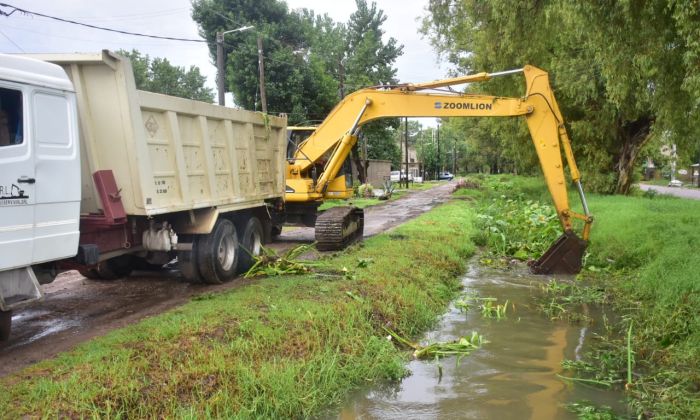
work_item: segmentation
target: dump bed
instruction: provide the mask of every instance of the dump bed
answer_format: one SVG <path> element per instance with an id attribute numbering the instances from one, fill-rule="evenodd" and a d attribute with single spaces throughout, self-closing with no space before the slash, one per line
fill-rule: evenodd
<path id="1" fill-rule="evenodd" d="M 269 116 L 254 112 L 223 107 L 197 101 L 137 90 L 129 60 L 109 51 L 96 54 L 44 54 L 30 56 L 61 65 L 74 84 L 77 95 L 81 141 L 82 191 L 81 213 L 100 213 L 101 205 L 91 175 L 99 170 L 113 170 L 126 212 L 130 215 L 154 215 L 206 207 L 218 207 L 220 211 L 237 210 L 261 205 L 265 199 L 284 197 L 284 164 L 286 137 L 286 118 Z"/>

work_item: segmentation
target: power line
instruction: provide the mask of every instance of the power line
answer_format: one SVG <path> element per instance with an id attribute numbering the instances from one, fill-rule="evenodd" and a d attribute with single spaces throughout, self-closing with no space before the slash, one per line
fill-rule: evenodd
<path id="1" fill-rule="evenodd" d="M 56 35 L 55 33 L 39 31 L 11 25 L 3 25 L 4 28 L 12 29 L 14 31 L 18 31 L 45 37 L 56 38 L 78 41 L 82 43 L 101 45 L 109 44 L 121 47 L 125 47 L 125 41 L 96 40 L 88 39 L 83 38 L 85 37 Z M 128 44 L 129 47 L 147 47 L 149 46 L 165 48 L 169 48 L 168 45 L 172 46 L 174 44 L 167 44 L 166 41 L 156 41 L 150 42 L 146 41 L 145 43 L 133 41 Z M 180 45 L 175 48 L 200 48 L 201 46 L 197 44 L 187 44 L 186 46 Z"/>
<path id="2" fill-rule="evenodd" d="M 38 16 L 58 21 L 100 30 L 128 35 L 176 41 L 193 42 L 207 43 L 207 40 L 160 36 L 126 31 L 103 27 L 61 18 L 27 10 L 5 3 L 0 3 L 0 7 L 8 7 L 14 9 L 8 13 L 0 10 L 0 16 L 9 16 L 18 11 L 26 14 Z"/>
<path id="3" fill-rule="evenodd" d="M 0 35 L 4 36 L 7 40 L 11 43 L 22 52 L 24 52 L 26 51 L 22 48 L 16 43 L 8 36 L 3 32 L 0 29 Z"/>

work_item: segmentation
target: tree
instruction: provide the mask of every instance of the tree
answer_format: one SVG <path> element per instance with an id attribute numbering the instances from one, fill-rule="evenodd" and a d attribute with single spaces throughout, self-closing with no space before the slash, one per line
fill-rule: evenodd
<path id="1" fill-rule="evenodd" d="M 285 2 L 274 0 L 194 0 L 192 14 L 194 20 L 199 24 L 201 35 L 209 41 L 212 58 L 215 58 L 214 40 L 216 32 L 232 29 L 246 25 L 255 25 L 255 31 L 236 32 L 225 36 L 226 59 L 226 86 L 233 92 L 236 103 L 248 109 L 257 109 L 258 71 L 256 36 L 263 36 L 268 109 L 272 112 L 285 112 L 291 125 L 322 122 L 344 94 L 368 86 L 383 84 L 396 84 L 396 70 L 392 65 L 403 50 L 393 37 L 383 41 L 384 32 L 381 28 L 387 18 L 374 2 L 369 6 L 366 0 L 357 0 L 357 11 L 351 15 L 347 25 L 336 23 L 326 15 L 317 15 L 306 9 L 289 11 Z M 390 121 L 380 121 L 363 126 L 362 134 L 368 143 L 368 158 L 384 158 L 391 154 L 391 130 L 397 123 Z M 360 173 L 361 183 L 365 180 L 365 166 L 356 147 L 352 153 Z"/>
<path id="2" fill-rule="evenodd" d="M 206 77 L 201 74 L 198 66 L 191 66 L 188 71 L 184 67 L 174 66 L 165 58 L 156 58 L 152 59 L 147 55 L 143 55 L 138 51 L 134 49 L 131 51 L 119 50 L 118 53 L 130 59 L 132 66 L 137 89 L 208 102 L 213 102 L 214 96 L 212 89 L 205 87 Z"/>
<path id="3" fill-rule="evenodd" d="M 397 58 L 402 54 L 403 46 L 398 44 L 392 36 L 384 43 L 382 26 L 387 18 L 383 11 L 377 8 L 377 4 L 373 2 L 369 6 L 366 0 L 356 0 L 357 10 L 351 15 L 347 25 L 347 42 L 345 62 L 346 84 L 350 91 L 357 90 L 368 86 L 388 84 L 393 85 L 398 83 L 396 76 L 397 69 L 393 66 Z M 363 126 L 362 131 L 368 144 L 368 158 L 375 159 L 396 158 L 395 145 L 392 133 L 398 126 L 398 119 L 387 119 L 369 123 Z M 365 183 L 368 162 L 361 159 L 357 144 L 353 149 L 352 156 L 360 176 L 360 182 Z"/>
<path id="4" fill-rule="evenodd" d="M 246 25 L 254 25 L 254 31 L 235 32 L 225 35 L 226 79 L 226 88 L 233 93 L 235 102 L 246 109 L 259 109 L 258 59 L 256 36 L 262 36 L 265 65 L 266 92 L 268 108 L 273 113 L 287 113 L 291 125 L 323 120 L 337 101 L 338 84 L 335 78 L 337 72 L 339 51 L 343 51 L 343 28 L 326 16 L 317 16 L 305 9 L 290 12 L 284 2 L 277 0 L 195 0 L 193 4 L 192 17 L 199 24 L 201 35 L 209 41 L 213 61 L 216 53 L 215 42 L 216 32 L 233 29 Z"/>
<path id="5" fill-rule="evenodd" d="M 424 30 L 438 50 L 463 72 L 517 68 L 528 62 L 548 70 L 569 128 L 577 157 L 581 162 L 588 184 L 602 191 L 628 192 L 633 179 L 634 164 L 646 144 L 663 133 L 669 133 L 674 143 L 685 145 L 699 133 L 700 81 L 697 70 L 700 63 L 700 44 L 696 41 L 700 35 L 700 11 L 686 2 L 666 0 L 603 2 L 573 2 L 562 0 L 493 0 L 486 2 L 474 0 L 431 0 L 428 15 L 424 21 Z M 511 96 L 522 94 L 522 81 L 511 78 L 488 82 L 488 93 Z M 519 134 L 519 139 L 523 144 L 527 141 Z"/>

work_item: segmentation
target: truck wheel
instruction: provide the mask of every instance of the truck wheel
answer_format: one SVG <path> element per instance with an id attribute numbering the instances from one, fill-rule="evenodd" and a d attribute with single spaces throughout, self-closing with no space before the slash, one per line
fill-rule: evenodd
<path id="1" fill-rule="evenodd" d="M 197 236 L 185 235 L 180 239 L 184 242 L 191 242 L 192 246 L 191 250 L 183 250 L 177 252 L 177 267 L 188 282 L 195 283 L 202 283 L 203 281 L 200 274 L 197 262 Z"/>
<path id="2" fill-rule="evenodd" d="M 238 272 L 242 273 L 247 271 L 252 267 L 255 262 L 255 257 L 261 254 L 262 250 L 263 235 L 263 228 L 260 220 L 256 217 L 252 217 L 246 222 L 241 240 L 241 251 L 238 266 Z"/>
<path id="3" fill-rule="evenodd" d="M 4 341 L 8 340 L 11 332 L 12 315 L 12 311 L 0 311 L 0 341 Z"/>
<path id="4" fill-rule="evenodd" d="M 235 277 L 238 264 L 240 249 L 237 232 L 233 223 L 229 220 L 221 218 L 217 222 L 212 232 L 207 235 L 203 235 L 198 238 L 196 252 L 193 252 L 197 260 L 197 265 L 203 281 L 210 284 L 219 284 L 232 279 Z"/>

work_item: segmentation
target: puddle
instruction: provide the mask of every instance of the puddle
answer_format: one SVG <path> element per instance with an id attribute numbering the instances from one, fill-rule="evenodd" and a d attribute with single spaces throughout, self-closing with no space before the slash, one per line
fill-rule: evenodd
<path id="1" fill-rule="evenodd" d="M 595 321 L 590 325 L 572 325 L 565 321 L 551 322 L 534 307 L 533 294 L 546 277 L 530 275 L 525 268 L 509 272 L 472 268 L 463 280 L 466 294 L 497 298 L 499 303 L 510 302 L 505 320 L 483 318 L 477 302 L 465 313 L 452 306 L 434 331 L 426 334 L 423 341 L 449 341 L 476 331 L 490 342 L 457 363 L 456 358 L 442 359 L 442 378 L 435 362 L 413 360 L 408 366 L 412 374 L 395 386 L 366 389 L 360 392 L 341 411 L 336 418 L 343 419 L 524 419 L 575 419 L 575 415 L 566 410 L 565 404 L 585 400 L 612 407 L 619 413 L 624 413 L 623 395 L 618 391 L 603 390 L 567 383 L 557 377 L 563 371 L 559 363 L 564 359 L 575 359 L 586 350 L 587 342 L 600 326 L 600 310 L 589 312 Z"/>

